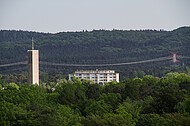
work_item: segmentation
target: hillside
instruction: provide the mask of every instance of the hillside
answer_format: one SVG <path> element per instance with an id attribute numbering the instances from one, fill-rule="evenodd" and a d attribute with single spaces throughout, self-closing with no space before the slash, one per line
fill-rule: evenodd
<path id="1" fill-rule="evenodd" d="M 42 33 L 23 31 L 15 31 L 1 30 L 0 33 L 0 64 L 4 64 L 25 61 L 26 51 L 31 48 L 31 39 L 33 36 L 35 43 L 35 49 L 40 49 L 40 61 L 51 62 L 56 63 L 79 64 L 96 64 L 113 63 L 130 62 L 151 59 L 168 56 L 170 55 L 170 51 L 172 52 L 179 51 L 179 54 L 183 56 L 190 56 L 190 27 L 182 27 L 172 31 L 167 31 L 159 30 L 161 31 L 151 30 L 140 30 L 136 31 L 132 30 L 128 31 L 118 30 L 114 30 L 110 31 L 106 30 L 99 30 L 76 32 L 62 32 L 54 34 L 46 33 Z M 161 62 L 132 65 L 117 66 L 101 67 L 70 67 L 66 66 L 64 67 L 41 65 L 40 69 L 47 72 L 54 71 L 60 72 L 66 74 L 72 72 L 77 69 L 114 69 L 118 71 L 122 74 L 132 78 L 133 71 L 145 71 L 146 74 L 150 74 L 154 73 L 158 76 L 162 76 L 163 72 L 159 71 L 163 69 L 166 71 L 171 68 L 166 68 L 173 64 L 168 61 L 163 61 Z M 180 59 L 180 64 L 184 63 L 185 65 L 189 65 L 189 59 Z M 13 68 L 0 68 L 1 74 L 8 70 Z"/>

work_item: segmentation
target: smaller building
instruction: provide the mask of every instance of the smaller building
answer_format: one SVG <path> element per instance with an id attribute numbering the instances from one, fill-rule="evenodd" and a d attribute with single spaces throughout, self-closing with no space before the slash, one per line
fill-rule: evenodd
<path id="1" fill-rule="evenodd" d="M 100 70 L 96 69 L 98 70 L 85 70 L 75 71 L 75 73 L 73 74 L 69 74 L 69 80 L 71 80 L 71 77 L 74 76 L 80 79 L 89 79 L 98 84 L 103 84 L 113 81 L 119 82 L 119 73 L 115 73 L 115 71 L 113 70 Z"/>

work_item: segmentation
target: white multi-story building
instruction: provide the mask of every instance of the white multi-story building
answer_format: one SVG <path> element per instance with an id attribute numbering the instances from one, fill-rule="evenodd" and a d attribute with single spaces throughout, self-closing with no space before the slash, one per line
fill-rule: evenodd
<path id="1" fill-rule="evenodd" d="M 98 69 L 94 71 L 92 70 L 85 70 L 75 71 L 75 73 L 73 74 L 69 74 L 69 80 L 71 80 L 71 77 L 74 76 L 80 79 L 89 79 L 96 83 L 100 84 L 100 83 L 104 84 L 112 81 L 116 81 L 119 82 L 119 73 L 115 73 L 115 71 L 113 70 L 98 70 Z"/>

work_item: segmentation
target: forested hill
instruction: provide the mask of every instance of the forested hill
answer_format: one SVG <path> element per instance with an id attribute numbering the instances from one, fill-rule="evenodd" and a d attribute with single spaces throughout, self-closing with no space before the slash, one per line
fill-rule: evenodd
<path id="1" fill-rule="evenodd" d="M 18 62 L 26 60 L 26 51 L 31 48 L 31 39 L 33 36 L 35 44 L 35 49 L 40 49 L 40 60 L 42 61 L 58 63 L 81 64 L 86 64 L 115 63 L 137 61 L 156 58 L 163 57 L 170 55 L 170 51 L 172 52 L 179 51 L 179 54 L 185 56 L 190 56 L 190 27 L 182 27 L 172 31 L 166 31 L 162 30 L 158 31 L 154 30 L 132 30 L 128 31 L 124 30 L 111 30 L 113 31 L 103 30 L 84 31 L 78 32 L 62 32 L 54 34 L 46 33 L 42 33 L 23 31 L 15 31 L 1 30 L 0 33 L 0 64 L 4 64 L 9 63 Z M 114 69 L 122 71 L 124 67 L 129 68 L 129 66 L 124 66 L 120 67 L 105 67 L 101 69 Z M 56 68 L 65 71 L 72 71 L 75 69 L 81 69 L 75 67 L 71 68 L 72 67 L 67 67 L 63 68 Z M 150 66 L 155 67 L 153 63 L 148 64 L 138 65 L 137 64 L 138 70 L 142 70 L 138 67 L 146 67 Z M 168 65 L 170 61 L 164 61 L 161 63 L 157 63 L 156 65 L 162 66 L 163 64 Z M 182 62 L 188 65 L 189 62 L 188 59 L 182 59 Z M 135 67 L 133 64 L 130 68 Z M 48 66 L 45 67 L 48 69 Z"/>

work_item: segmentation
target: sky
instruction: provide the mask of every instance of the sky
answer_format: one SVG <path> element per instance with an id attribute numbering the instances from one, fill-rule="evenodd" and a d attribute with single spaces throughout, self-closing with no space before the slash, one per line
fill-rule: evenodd
<path id="1" fill-rule="evenodd" d="M 41 32 L 52 33 L 72 31 L 79 31 L 86 30 L 90 31 L 95 29 L 97 30 L 101 29 L 108 30 L 116 29 L 123 30 L 131 30 L 154 29 L 158 30 L 162 29 L 165 30 L 170 31 L 183 26 L 190 26 L 190 0 L 0 0 L 0 30 L 20 30 Z"/>

